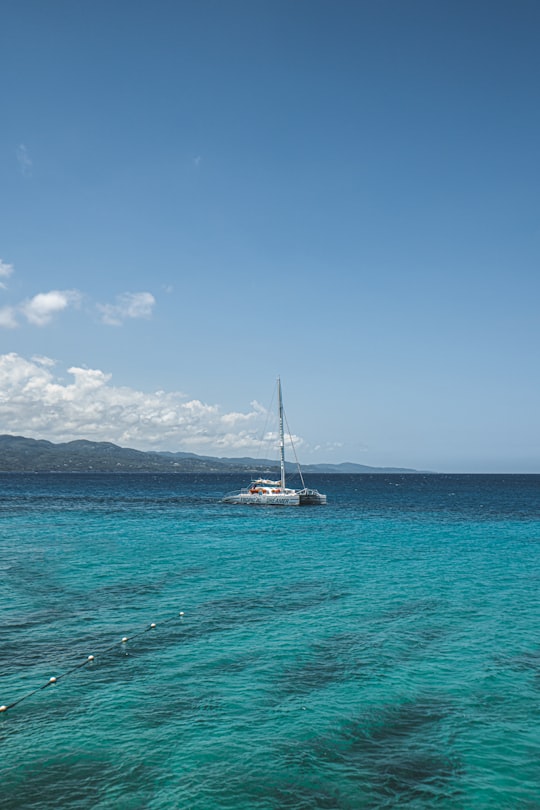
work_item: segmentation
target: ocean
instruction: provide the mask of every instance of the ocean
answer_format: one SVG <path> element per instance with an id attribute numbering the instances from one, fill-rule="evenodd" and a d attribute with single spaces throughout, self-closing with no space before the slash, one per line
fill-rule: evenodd
<path id="1" fill-rule="evenodd" d="M 540 475 L 376 475 L 312 476 L 306 483 L 329 495 L 327 507 L 281 508 L 222 505 L 220 497 L 247 482 L 235 476 L 0 474 L 0 705 L 10 707 L 0 714 L 0 805 L 5 810 L 32 808 L 151 810 L 293 810 L 381 808 L 540 808 Z"/>

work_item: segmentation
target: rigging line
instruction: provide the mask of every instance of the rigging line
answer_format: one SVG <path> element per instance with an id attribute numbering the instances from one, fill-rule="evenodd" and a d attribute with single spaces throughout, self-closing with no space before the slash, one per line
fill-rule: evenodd
<path id="1" fill-rule="evenodd" d="M 268 429 L 268 424 L 273 413 L 274 403 L 276 396 L 277 382 L 272 393 L 272 398 L 269 406 L 266 411 L 266 418 L 264 421 L 264 426 L 259 443 L 259 461 L 263 462 L 264 455 L 271 456 L 275 449 L 270 450 L 270 439 L 267 435 Z"/>
<path id="2" fill-rule="evenodd" d="M 29 698 L 38 692 L 43 690 L 56 683 L 67 676 L 95 661 L 95 655 L 88 655 L 84 661 L 80 662 L 59 675 L 50 677 L 48 681 L 35 689 L 8 704 L 0 706 L 0 713 L 3 713 Z M 153 622 L 143 630 L 128 636 L 122 637 L 121 642 L 123 644 L 156 628 L 158 623 Z M 179 613 L 160 622 L 159 625 L 166 624 L 179 618 L 182 620 L 184 616 L 184 611 L 180 611 Z M 110 651 L 118 647 L 118 642 L 100 650 L 96 655 L 101 656 Z"/>
<path id="3" fill-rule="evenodd" d="M 293 440 L 291 431 L 288 422 L 285 410 L 283 412 L 288 435 L 297 467 L 298 472 L 301 482 L 303 490 L 306 488 L 302 472 L 298 458 Z"/>
<path id="4" fill-rule="evenodd" d="M 259 440 L 258 447 L 258 455 L 256 461 L 258 462 L 262 462 L 264 453 L 271 456 L 274 451 L 274 446 L 270 451 L 270 438 L 265 439 L 270 419 L 273 413 L 274 403 L 276 398 L 277 386 L 277 381 L 273 390 L 272 398 L 269 407 L 266 411 L 266 417 L 262 433 Z"/>

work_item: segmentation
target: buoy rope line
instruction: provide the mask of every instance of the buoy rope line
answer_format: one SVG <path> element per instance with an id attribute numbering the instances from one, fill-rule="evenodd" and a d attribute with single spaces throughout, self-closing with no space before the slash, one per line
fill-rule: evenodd
<path id="1" fill-rule="evenodd" d="M 97 656 L 90 654 L 84 660 L 57 676 L 50 677 L 48 681 L 25 695 L 6 705 L 0 705 L 0 713 L 4 713 L 41 691 L 57 683 L 62 679 L 93 662 Z M 158 623 L 153 622 L 141 630 L 129 636 L 123 636 L 120 641 L 120 644 L 124 644 L 156 628 Z M 159 627 L 184 616 L 184 611 L 181 611 L 174 616 L 160 622 Z M 97 655 L 100 656 L 118 647 L 118 642 L 115 643 L 101 650 Z"/>

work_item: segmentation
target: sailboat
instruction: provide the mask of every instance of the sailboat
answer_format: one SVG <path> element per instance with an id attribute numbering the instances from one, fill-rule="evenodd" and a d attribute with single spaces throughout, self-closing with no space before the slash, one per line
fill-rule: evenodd
<path id="1" fill-rule="evenodd" d="M 249 486 L 238 491 L 227 494 L 223 499 L 223 503 L 234 504 L 261 505 L 269 505 L 273 506 L 284 505 L 290 506 L 321 505 L 326 504 L 327 496 L 314 489 L 307 489 L 299 465 L 298 469 L 302 485 L 302 489 L 294 489 L 286 487 L 285 460 L 284 414 L 280 377 L 277 381 L 278 397 L 280 452 L 280 480 L 276 481 L 267 479 L 259 478 L 251 482 Z"/>

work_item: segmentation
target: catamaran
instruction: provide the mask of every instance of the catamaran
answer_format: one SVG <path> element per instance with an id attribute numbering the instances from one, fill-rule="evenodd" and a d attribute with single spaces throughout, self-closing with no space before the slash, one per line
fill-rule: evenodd
<path id="1" fill-rule="evenodd" d="M 280 480 L 276 481 L 267 479 L 259 478 L 251 482 L 249 486 L 238 491 L 227 494 L 223 499 L 223 503 L 234 504 L 263 505 L 279 506 L 277 505 L 297 506 L 326 504 L 327 496 L 314 489 L 308 489 L 305 485 L 301 470 L 298 464 L 298 470 L 302 486 L 301 490 L 286 487 L 285 460 L 284 413 L 280 378 L 277 379 L 278 399 L 280 451 Z"/>

